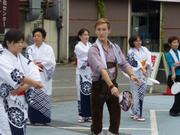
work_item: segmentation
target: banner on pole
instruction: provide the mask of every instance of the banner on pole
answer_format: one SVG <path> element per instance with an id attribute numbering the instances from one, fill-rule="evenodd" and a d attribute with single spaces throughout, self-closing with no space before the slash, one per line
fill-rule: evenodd
<path id="1" fill-rule="evenodd" d="M 156 78 L 158 71 L 161 59 L 161 55 L 162 57 L 161 53 L 157 52 L 152 52 L 151 55 L 152 67 L 152 71 L 151 78 L 156 79 Z M 149 85 L 153 85 L 153 82 L 149 81 L 146 83 Z"/>

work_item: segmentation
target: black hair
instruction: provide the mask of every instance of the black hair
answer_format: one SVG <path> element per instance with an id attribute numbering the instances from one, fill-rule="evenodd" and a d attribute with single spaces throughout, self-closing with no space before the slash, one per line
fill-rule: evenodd
<path id="1" fill-rule="evenodd" d="M 24 40 L 24 34 L 18 30 L 16 29 L 10 29 L 7 33 L 6 31 L 6 35 L 5 33 L 3 44 L 2 44 L 4 48 L 8 48 L 7 44 L 7 40 L 9 43 L 15 42 L 13 43 L 16 43 L 21 40 Z"/>
<path id="2" fill-rule="evenodd" d="M 78 40 L 79 42 L 80 40 L 79 36 L 82 36 L 85 31 L 87 31 L 89 35 L 89 33 L 90 33 L 88 29 L 84 28 L 80 29 L 78 32 L 78 36 L 77 34 L 78 38 L 77 36 Z"/>
<path id="3" fill-rule="evenodd" d="M 176 36 L 172 36 L 168 38 L 168 44 L 171 44 L 174 40 L 178 40 L 179 43 L 180 41 L 180 39 Z"/>
<path id="4" fill-rule="evenodd" d="M 134 35 L 130 37 L 129 40 L 129 44 L 131 48 L 134 48 L 135 47 L 134 42 L 135 41 L 136 41 L 139 37 L 141 41 L 142 40 L 141 36 L 138 35 Z"/>
<path id="5" fill-rule="evenodd" d="M 33 37 L 34 36 L 36 32 L 40 32 L 41 33 L 43 38 L 45 39 L 46 38 L 46 34 L 47 34 L 45 30 L 42 28 L 35 28 L 32 33 Z"/>
<path id="6" fill-rule="evenodd" d="M 168 43 L 164 43 L 164 51 L 167 52 L 171 49 L 171 48 Z"/>

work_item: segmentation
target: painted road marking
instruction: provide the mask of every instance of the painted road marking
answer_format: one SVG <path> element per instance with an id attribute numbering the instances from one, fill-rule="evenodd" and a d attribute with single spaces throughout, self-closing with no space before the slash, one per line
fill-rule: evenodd
<path id="1" fill-rule="evenodd" d="M 158 131 L 157 120 L 156 116 L 156 112 L 164 111 L 168 111 L 169 110 L 162 109 L 160 110 L 150 110 L 150 117 L 151 125 L 152 133 L 151 131 L 152 135 L 159 135 Z"/>
<path id="2" fill-rule="evenodd" d="M 53 86 L 53 89 L 72 89 L 76 88 L 75 84 L 74 86 L 58 86 L 60 87 Z M 122 83 L 118 85 L 120 86 L 124 85 L 122 86 L 128 86 L 130 84 L 128 83 L 124 83 L 122 84 Z"/>
<path id="3" fill-rule="evenodd" d="M 151 134 L 154 135 L 159 135 L 158 131 L 157 122 L 156 115 L 156 111 L 154 110 L 150 110 L 150 118 L 151 124 L 150 122 L 152 131 Z"/>
<path id="4" fill-rule="evenodd" d="M 134 127 L 130 128 L 119 128 L 119 130 L 124 130 L 139 131 L 151 131 L 151 135 L 159 135 L 158 131 L 157 120 L 156 112 L 167 111 L 169 110 L 161 109 L 163 110 L 150 110 L 150 128 L 132 128 Z M 50 126 L 52 125 L 48 126 L 38 126 L 28 125 L 28 127 L 35 128 L 54 128 L 58 129 L 73 130 L 90 130 L 90 127 L 76 126 Z M 108 127 L 104 127 L 103 130 L 108 130 Z"/>
<path id="5" fill-rule="evenodd" d="M 60 127 L 56 126 L 58 127 L 54 126 L 38 126 L 28 125 L 28 127 L 37 128 L 56 128 L 61 129 L 76 130 L 90 130 L 90 127 L 77 126 L 65 127 Z M 142 131 L 151 131 L 151 129 L 149 128 L 119 128 L 119 130 L 127 130 Z M 103 130 L 108 130 L 109 128 L 108 127 L 104 127 Z"/>

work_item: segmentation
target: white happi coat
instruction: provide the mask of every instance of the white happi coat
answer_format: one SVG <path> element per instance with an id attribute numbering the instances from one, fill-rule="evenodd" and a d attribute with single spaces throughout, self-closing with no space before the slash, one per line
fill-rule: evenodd
<path id="1" fill-rule="evenodd" d="M 131 48 L 128 52 L 128 57 L 130 58 L 134 58 L 135 60 L 136 62 L 137 60 L 137 67 L 134 67 L 133 65 L 133 70 L 136 71 L 140 70 L 140 69 L 142 66 L 141 62 L 143 61 L 147 61 L 146 62 L 151 68 L 152 64 L 151 59 L 151 54 L 149 50 L 145 47 L 141 46 L 141 49 L 140 47 L 138 51 L 136 48 Z"/>
<path id="2" fill-rule="evenodd" d="M 43 42 L 41 46 L 39 47 L 38 47 L 34 44 L 28 47 L 27 50 L 28 55 L 30 60 L 37 62 L 41 62 L 41 65 L 42 63 L 44 67 L 43 72 L 40 72 L 42 82 L 44 86 L 44 90 L 47 95 L 52 95 L 52 79 L 55 68 L 56 63 L 55 58 L 55 56 L 53 50 L 51 46 Z"/>
<path id="3" fill-rule="evenodd" d="M 78 100 L 80 100 L 80 91 L 85 95 L 89 95 L 90 93 L 89 89 L 87 92 L 83 91 L 83 89 L 81 89 L 80 84 L 80 83 L 83 84 L 83 82 L 87 82 L 91 83 L 92 82 L 91 75 L 91 70 L 89 66 L 87 65 L 88 53 L 89 49 L 91 45 L 91 44 L 89 41 L 85 46 L 83 42 L 79 41 L 76 45 L 75 48 L 74 52 L 75 52 L 77 59 L 76 77 L 76 82 L 77 90 Z M 80 80 L 80 76 L 82 77 Z"/>
<path id="4" fill-rule="evenodd" d="M 0 67 L 0 117 L 1 121 L 0 128 L 0 133 L 3 135 L 10 135 L 9 123 L 16 127 L 19 128 L 24 128 L 25 124 L 27 120 L 27 104 L 26 104 L 24 95 L 16 96 L 12 96 L 8 93 L 11 91 L 18 88 L 21 84 L 22 79 L 24 76 L 28 76 L 37 80 L 40 81 L 40 75 L 37 68 L 33 63 L 29 63 L 29 60 L 25 58 L 21 53 L 16 56 L 6 49 L 3 49 L 3 51 L 0 55 L 0 62 L 1 60 Z M 8 118 L 7 116 L 8 113 Z M 7 121 L 8 120 L 9 124 Z"/>
<path id="5" fill-rule="evenodd" d="M 0 97 L 0 118 L 1 122 L 0 127 L 0 135 L 11 135 L 10 126 L 9 128 L 8 118 L 4 108 L 3 101 L 2 97 L 1 99 Z"/>
<path id="6" fill-rule="evenodd" d="M 128 52 L 128 61 L 132 67 L 136 76 L 145 84 L 147 83 L 147 77 L 150 77 L 152 70 L 151 54 L 149 50 L 145 47 L 141 46 L 138 51 L 136 48 L 131 48 Z M 148 65 L 147 68 L 147 76 L 145 76 L 141 70 L 142 64 L 144 60 Z M 131 81 L 131 85 L 138 85 L 134 83 L 134 81 Z M 136 86 L 138 87 L 140 86 Z"/>

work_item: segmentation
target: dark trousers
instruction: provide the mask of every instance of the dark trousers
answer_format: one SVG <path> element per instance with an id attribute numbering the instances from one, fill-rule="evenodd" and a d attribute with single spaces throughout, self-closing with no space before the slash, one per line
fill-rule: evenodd
<path id="1" fill-rule="evenodd" d="M 31 124 L 35 124 L 38 123 L 42 124 L 46 124 L 51 122 L 51 118 L 49 118 L 44 115 L 39 111 L 35 109 L 30 106 L 28 108 L 28 116 Z"/>
<path id="2" fill-rule="evenodd" d="M 173 105 L 170 110 L 171 113 L 180 113 L 180 91 L 179 93 L 175 94 L 174 101 Z M 173 86 L 173 81 L 171 80 L 171 76 L 168 76 L 168 82 L 167 83 L 170 88 L 171 88 L 172 84 Z M 180 82 L 180 76 L 178 75 L 177 75 L 175 80 L 176 82 Z"/>
<path id="3" fill-rule="evenodd" d="M 14 135 L 25 135 L 26 133 L 25 134 L 26 130 L 25 132 L 26 128 L 26 124 L 24 128 L 18 128 L 14 126 L 10 123 L 9 123 L 11 131 L 11 134 Z M 1 135 L 1 134 L 0 133 L 0 135 Z"/>
<path id="4" fill-rule="evenodd" d="M 110 122 L 109 131 L 114 134 L 118 134 L 120 123 L 120 119 L 121 111 L 119 103 L 119 98 L 111 94 L 110 90 L 109 90 L 107 85 L 104 81 L 100 80 L 102 81 L 96 81 L 92 83 L 91 100 L 92 121 L 91 130 L 94 134 L 96 134 L 101 133 L 103 124 L 102 122 L 103 114 L 103 107 L 105 102 L 106 102 L 110 117 Z M 114 80 L 113 82 L 116 87 L 117 85 L 117 84 Z"/>

